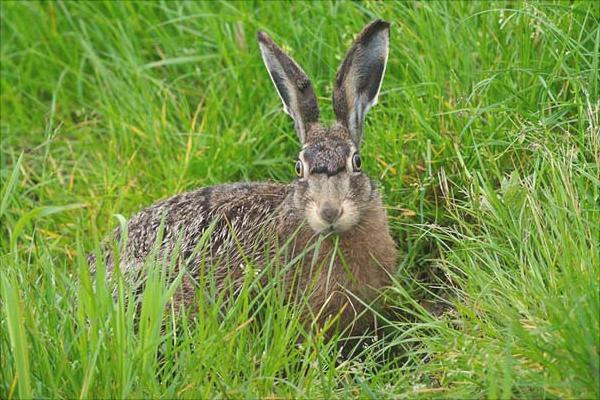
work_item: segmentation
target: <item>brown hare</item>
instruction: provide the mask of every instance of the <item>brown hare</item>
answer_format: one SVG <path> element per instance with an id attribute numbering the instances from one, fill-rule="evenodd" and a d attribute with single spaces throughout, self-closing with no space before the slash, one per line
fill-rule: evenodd
<path id="1" fill-rule="evenodd" d="M 376 102 L 385 72 L 389 45 L 389 23 L 377 19 L 366 26 L 356 39 L 337 72 L 333 96 L 333 106 L 337 122 L 328 128 L 319 123 L 319 109 L 311 81 L 297 63 L 282 51 L 265 32 L 258 32 L 257 36 L 264 63 L 283 103 L 285 112 L 291 116 L 302 146 L 295 166 L 297 178 L 287 185 L 272 183 L 235 183 L 203 188 L 171 197 L 142 210 L 127 222 L 127 241 L 118 258 L 120 270 L 124 276 L 140 278 L 145 260 L 153 252 L 164 259 L 177 251 L 178 269 L 185 268 L 186 273 L 173 302 L 189 307 L 193 302 L 196 284 L 202 273 L 212 273 L 219 288 L 240 286 L 244 279 L 244 269 L 249 263 L 259 268 L 278 256 L 292 261 L 296 255 L 305 252 L 292 269 L 277 278 L 289 282 L 289 289 L 307 288 L 303 295 L 309 306 L 307 321 L 321 327 L 329 318 L 337 318 L 338 326 L 356 334 L 371 325 L 370 317 L 360 316 L 379 295 L 381 289 L 389 285 L 396 270 L 397 252 L 389 230 L 385 211 L 376 185 L 361 169 L 360 150 L 365 114 Z M 105 242 L 103 254 L 109 275 L 115 268 L 115 256 Z M 316 240 L 320 240 L 317 252 L 304 250 Z M 90 266 L 95 270 L 96 256 L 90 255 Z M 286 252 L 279 251 L 275 244 L 286 245 Z M 121 233 L 118 228 L 114 235 L 120 239 Z M 203 237 L 203 250 L 197 249 Z"/>

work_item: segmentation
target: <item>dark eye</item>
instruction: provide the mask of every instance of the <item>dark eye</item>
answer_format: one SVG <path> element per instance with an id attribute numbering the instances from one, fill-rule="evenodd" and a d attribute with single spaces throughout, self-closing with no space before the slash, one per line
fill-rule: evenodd
<path id="1" fill-rule="evenodd" d="M 359 172 L 361 169 L 362 162 L 360 156 L 357 154 L 359 153 L 354 153 L 353 157 L 352 158 L 352 164 L 355 172 Z"/>
<path id="2" fill-rule="evenodd" d="M 301 177 L 303 174 L 303 165 L 302 161 L 298 160 L 297 160 L 295 165 L 295 169 L 297 176 Z"/>

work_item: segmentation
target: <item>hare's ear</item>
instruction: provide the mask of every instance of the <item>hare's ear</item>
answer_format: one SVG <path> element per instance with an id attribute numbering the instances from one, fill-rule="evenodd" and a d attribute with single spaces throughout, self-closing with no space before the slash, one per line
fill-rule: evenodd
<path id="1" fill-rule="evenodd" d="M 305 142 L 306 134 L 309 124 L 318 122 L 319 116 L 319 110 L 315 93 L 310 80 L 298 64 L 281 50 L 266 33 L 259 31 L 257 36 L 264 63 L 283 103 L 285 112 L 293 118 L 296 130 L 299 136 L 301 143 Z"/>
<path id="2" fill-rule="evenodd" d="M 389 23 L 382 20 L 375 20 L 365 27 L 354 42 L 337 72 L 333 98 L 333 105 L 335 114 L 339 123 L 343 124 L 349 130 L 356 145 L 360 145 L 364 118 L 368 110 L 376 103 L 385 71 L 389 49 Z"/>

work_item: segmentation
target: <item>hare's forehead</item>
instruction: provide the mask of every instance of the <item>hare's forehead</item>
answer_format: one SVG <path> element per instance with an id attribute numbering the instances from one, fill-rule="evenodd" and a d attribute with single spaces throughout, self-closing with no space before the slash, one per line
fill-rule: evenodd
<path id="1" fill-rule="evenodd" d="M 334 175 L 346 168 L 348 158 L 352 155 L 355 150 L 354 146 L 350 141 L 342 140 L 326 140 L 306 145 L 300 153 L 300 158 L 307 164 L 310 173 L 325 173 L 328 175 Z"/>

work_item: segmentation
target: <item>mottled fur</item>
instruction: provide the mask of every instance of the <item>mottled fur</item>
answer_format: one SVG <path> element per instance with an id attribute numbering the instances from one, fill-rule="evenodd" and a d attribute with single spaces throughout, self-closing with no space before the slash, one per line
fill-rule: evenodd
<path id="1" fill-rule="evenodd" d="M 293 117 L 303 147 L 299 154 L 299 161 L 302 165 L 301 176 L 289 185 L 265 183 L 236 183 L 205 188 L 175 196 L 157 203 L 134 216 L 127 224 L 128 235 L 126 247 L 120 251 L 119 266 L 129 281 L 143 282 L 142 265 L 154 249 L 159 260 L 168 261 L 176 254 L 175 272 L 186 268 L 182 286 L 173 302 L 189 307 L 193 300 L 197 281 L 203 273 L 212 273 L 220 291 L 227 287 L 237 290 L 244 280 L 244 270 L 249 262 L 260 268 L 276 258 L 291 259 L 321 238 L 318 252 L 308 252 L 295 268 L 278 276 L 288 290 L 297 292 L 311 306 L 304 320 L 322 325 L 328 318 L 339 316 L 338 323 L 344 327 L 355 321 L 352 331 L 359 332 L 371 325 L 369 317 L 356 318 L 378 295 L 381 289 L 389 285 L 396 270 L 396 248 L 390 234 L 379 191 L 373 183 L 356 165 L 362 134 L 362 119 L 369 107 L 375 103 L 385 68 L 390 25 L 382 21 L 374 21 L 363 30 L 338 71 L 335 92 L 338 121 L 332 127 L 324 127 L 318 121 L 319 113 L 312 84 L 301 68 L 264 33 L 257 34 L 265 63 L 286 110 Z M 105 240 L 103 252 L 109 273 L 116 267 L 114 258 Z M 200 239 L 210 229 L 210 236 L 204 244 Z M 97 260 L 91 255 L 89 264 L 94 268 Z M 114 234 L 118 240 L 121 234 L 118 228 Z M 284 253 L 280 251 L 283 243 L 287 243 Z M 349 114 L 355 122 L 348 122 Z"/>

